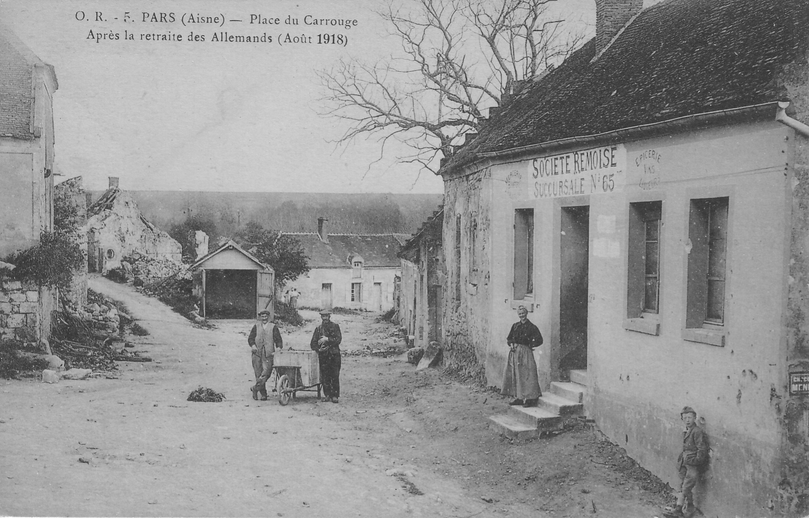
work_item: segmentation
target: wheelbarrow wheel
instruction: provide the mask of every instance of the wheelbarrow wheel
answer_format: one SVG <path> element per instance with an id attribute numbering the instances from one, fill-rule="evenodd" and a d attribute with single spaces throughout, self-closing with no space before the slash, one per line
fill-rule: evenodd
<path id="1" fill-rule="evenodd" d="M 294 392 L 290 387 L 290 383 L 288 375 L 282 375 L 278 381 L 278 388 L 277 390 L 279 403 L 282 405 L 286 405 L 289 403 L 290 397 Z"/>

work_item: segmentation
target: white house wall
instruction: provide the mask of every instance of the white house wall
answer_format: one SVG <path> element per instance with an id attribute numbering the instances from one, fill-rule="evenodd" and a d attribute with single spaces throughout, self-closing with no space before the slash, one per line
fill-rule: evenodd
<path id="1" fill-rule="evenodd" d="M 298 307 L 323 308 L 322 291 L 322 285 L 328 283 L 332 284 L 332 306 L 354 309 L 385 312 L 393 308 L 394 277 L 401 274 L 401 268 L 385 268 L 363 267 L 361 279 L 354 277 L 354 271 L 350 268 L 313 268 L 308 273 L 285 285 L 283 291 L 291 290 L 294 286 L 300 294 L 297 303 Z M 351 302 L 351 282 L 362 282 L 362 302 Z M 380 307 L 374 307 L 373 293 L 374 283 L 381 283 L 381 296 Z"/>
<path id="2" fill-rule="evenodd" d="M 782 329 L 786 300 L 789 214 L 787 209 L 791 130 L 774 122 L 707 130 L 617 145 L 621 155 L 612 192 L 538 198 L 533 158 L 492 166 L 464 178 L 446 180 L 444 239 L 448 278 L 444 326 L 449 350 L 468 348 L 484 363 L 487 384 L 499 387 L 508 350 L 504 342 L 519 303 L 529 307 L 529 318 L 541 329 L 546 343 L 535 351 L 542 388 L 565 374 L 557 369 L 560 328 L 559 314 L 561 214 L 564 206 L 589 205 L 588 378 L 587 410 L 600 428 L 643 466 L 674 485 L 677 481 L 674 465 L 681 443 L 680 407 L 695 406 L 712 441 L 711 468 L 706 476 L 709 499 L 700 503 L 703 511 L 739 509 L 740 502 L 762 501 L 779 484 L 773 477 L 780 442 L 779 403 L 785 388 L 785 339 Z M 685 293 L 690 199 L 729 196 L 729 226 L 725 300 L 724 347 L 696 342 L 685 326 Z M 627 258 L 629 203 L 662 199 L 659 333 L 655 335 L 636 331 L 627 322 Z M 534 296 L 514 300 L 514 210 L 534 209 Z M 457 214 L 461 216 L 460 300 L 455 300 L 456 260 L 453 254 Z M 465 227 L 477 215 L 477 250 L 472 252 Z M 477 253 L 477 279 L 468 267 L 472 254 Z"/>

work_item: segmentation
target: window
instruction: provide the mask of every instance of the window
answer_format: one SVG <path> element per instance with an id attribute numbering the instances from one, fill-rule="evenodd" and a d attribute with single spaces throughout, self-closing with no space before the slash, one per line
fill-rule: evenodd
<path id="1" fill-rule="evenodd" d="M 351 302 L 362 302 L 362 283 L 351 283 Z"/>
<path id="2" fill-rule="evenodd" d="M 476 283 L 475 276 L 477 272 L 477 253 L 476 249 L 477 225 L 477 220 L 476 216 L 473 212 L 470 216 L 468 227 L 468 240 L 469 248 L 468 271 L 471 283 Z"/>
<path id="3" fill-rule="evenodd" d="M 691 201 L 689 215 L 689 232 L 690 250 L 688 259 L 686 328 L 695 328 L 725 325 L 725 293 L 729 198 L 723 198 L 697 199 Z"/>
<path id="4" fill-rule="evenodd" d="M 534 213 L 533 209 L 517 209 L 515 213 L 514 236 L 514 276 L 513 283 L 515 300 L 520 300 L 533 293 L 533 267 Z"/>
<path id="5" fill-rule="evenodd" d="M 627 310 L 627 318 L 636 318 L 641 317 L 645 314 L 658 314 L 660 301 L 660 245 L 662 229 L 662 201 L 652 201 L 651 202 L 631 203 L 629 215 Z"/>

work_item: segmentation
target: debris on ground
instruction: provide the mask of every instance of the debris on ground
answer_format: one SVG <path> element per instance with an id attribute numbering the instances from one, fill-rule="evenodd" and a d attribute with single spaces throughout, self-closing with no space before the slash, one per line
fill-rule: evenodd
<path id="1" fill-rule="evenodd" d="M 407 353 L 407 362 L 417 366 L 424 354 L 424 349 L 420 347 L 416 347 L 408 350 Z"/>
<path id="2" fill-rule="evenodd" d="M 92 369 L 80 369 L 74 368 L 63 372 L 61 374 L 62 379 L 75 380 L 82 380 L 88 378 L 92 373 Z"/>
<path id="3" fill-rule="evenodd" d="M 442 356 L 442 349 L 437 342 L 431 341 L 420 360 L 417 366 L 417 370 L 422 370 L 427 368 L 436 366 L 441 362 Z"/>
<path id="4" fill-rule="evenodd" d="M 342 350 L 341 353 L 344 356 L 372 356 L 386 358 L 393 356 L 397 356 L 405 352 L 402 348 L 395 346 L 391 346 L 384 348 L 373 348 L 367 344 L 362 349 L 352 350 Z"/>
<path id="5" fill-rule="evenodd" d="M 199 402 L 222 402 L 226 397 L 221 393 L 215 392 L 213 389 L 200 387 L 190 393 L 187 399 L 188 401 Z"/>

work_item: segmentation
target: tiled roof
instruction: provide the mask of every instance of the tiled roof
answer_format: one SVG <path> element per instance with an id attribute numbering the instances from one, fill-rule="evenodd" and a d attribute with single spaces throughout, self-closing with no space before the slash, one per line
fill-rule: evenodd
<path id="1" fill-rule="evenodd" d="M 31 139 L 35 138 L 33 131 L 34 88 L 33 79 L 35 66 L 48 67 L 11 33 L 10 30 L 0 25 L 0 137 L 11 137 L 21 139 Z"/>
<path id="2" fill-rule="evenodd" d="M 785 99 L 786 93 L 776 80 L 784 66 L 797 60 L 806 53 L 809 27 L 809 3 L 805 0 L 667 0 L 642 11 L 595 62 L 595 41 L 591 40 L 557 68 L 540 79 L 528 83 L 508 106 L 491 118 L 474 140 L 462 148 L 444 168 L 443 174 L 479 159 L 480 153 L 498 152 L 575 137 L 584 137 L 691 115 L 756 105 Z"/>
<path id="3" fill-rule="evenodd" d="M 403 243 L 398 256 L 403 257 L 406 252 L 417 247 L 420 240 L 425 236 L 430 236 L 438 239 L 442 239 L 443 218 L 444 213 L 442 205 L 433 213 L 411 237 L 410 239 Z"/>
<path id="4" fill-rule="evenodd" d="M 398 267 L 400 262 L 396 255 L 400 246 L 400 242 L 395 234 L 365 235 L 335 234 L 328 234 L 328 243 L 322 241 L 317 233 L 283 233 L 299 240 L 308 259 L 309 268 L 326 268 L 335 267 L 350 268 L 349 257 L 360 255 L 364 260 L 364 267 Z"/>

